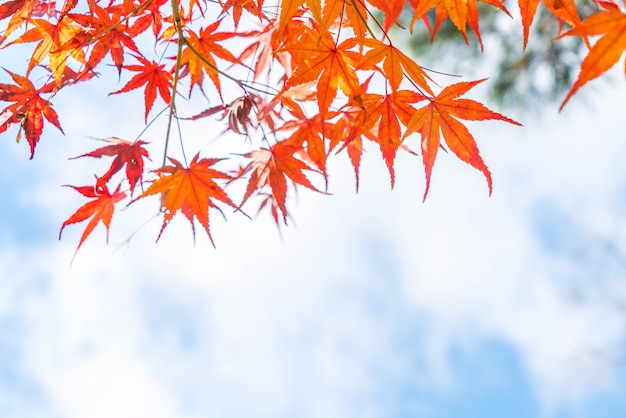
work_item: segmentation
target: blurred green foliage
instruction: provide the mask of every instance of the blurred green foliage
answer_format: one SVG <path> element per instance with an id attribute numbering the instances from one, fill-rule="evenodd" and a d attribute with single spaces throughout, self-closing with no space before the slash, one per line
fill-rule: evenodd
<path id="1" fill-rule="evenodd" d="M 448 18 L 441 26 L 433 41 L 423 22 L 417 21 L 413 35 L 408 39 L 409 49 L 428 68 L 465 77 L 490 78 L 488 84 L 490 100 L 498 105 L 526 110 L 541 110 L 542 104 L 560 102 L 577 77 L 582 59 L 587 49 L 581 37 L 568 37 L 554 39 L 568 27 L 560 31 L 560 22 L 540 4 L 531 29 L 527 49 L 523 51 L 522 29 L 517 4 L 506 4 L 514 19 L 490 5 L 479 2 L 480 30 L 484 47 L 482 51 L 476 36 L 468 29 L 469 46 Z M 589 0 L 582 0 L 578 5 L 581 19 L 592 13 L 597 7 Z M 399 23 L 407 28 L 412 17 L 412 10 L 407 8 Z M 430 15 L 430 22 L 434 22 L 434 15 Z"/>

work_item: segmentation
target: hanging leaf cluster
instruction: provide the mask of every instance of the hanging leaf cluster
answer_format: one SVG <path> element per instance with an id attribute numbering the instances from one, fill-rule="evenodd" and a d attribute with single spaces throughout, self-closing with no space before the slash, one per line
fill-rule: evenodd
<path id="1" fill-rule="evenodd" d="M 395 163 L 398 153 L 418 154 L 424 171 L 426 200 L 439 150 L 444 150 L 483 173 L 490 194 L 493 179 L 467 122 L 493 120 L 520 125 L 513 120 L 464 95 L 484 80 L 458 81 L 420 66 L 388 32 L 403 12 L 412 15 L 407 35 L 418 25 L 425 25 L 434 40 L 442 23 L 448 18 L 467 42 L 469 32 L 481 40 L 478 0 L 216 0 L 66 0 L 62 3 L 48 0 L 11 0 L 0 4 L 0 42 L 3 49 L 30 46 L 32 53 L 22 68 L 5 68 L 8 83 L 0 83 L 0 101 L 7 102 L 0 112 L 0 134 L 17 127 L 17 140 L 25 136 L 32 157 L 49 124 L 62 132 L 61 118 L 54 109 L 54 98 L 75 85 L 93 82 L 101 73 L 114 71 L 125 85 L 110 92 L 114 96 L 136 91 L 143 92 L 143 124 L 148 127 L 156 117 L 167 120 L 166 132 L 145 130 L 135 139 L 119 139 L 111 132 L 106 145 L 79 157 L 109 160 L 107 171 L 96 172 L 94 184 L 72 187 L 89 200 L 63 223 L 62 227 L 88 220 L 77 250 L 100 222 L 108 230 L 116 208 L 151 198 L 163 217 L 158 238 L 173 218 L 181 214 L 194 226 L 197 221 L 211 238 L 210 213 L 230 207 L 236 215 L 268 209 L 277 224 L 288 223 L 290 195 L 302 188 L 325 194 L 330 186 L 329 159 L 345 158 L 352 166 L 358 191 L 363 149 L 376 147 L 388 171 L 392 188 L 396 182 Z M 562 106 L 583 86 L 615 65 L 626 48 L 626 16 L 623 5 L 607 0 L 597 0 L 599 11 L 581 22 L 574 0 L 544 0 L 543 4 L 561 24 L 563 36 L 583 37 L 590 50 Z M 238 135 L 250 150 L 218 157 L 208 148 L 198 150 L 188 163 L 184 151 L 193 148 L 179 132 L 182 158 L 173 158 L 170 142 L 174 125 L 209 123 L 229 141 Z M 540 0 L 519 0 L 524 48 L 533 39 L 528 35 Z M 207 97 L 207 106 L 187 115 L 182 114 L 181 102 L 196 97 Z M 511 15 L 501 0 L 481 0 L 501 13 Z M 152 161 L 147 148 L 160 146 L 163 153 Z M 232 191 L 241 183 L 239 197 Z"/>

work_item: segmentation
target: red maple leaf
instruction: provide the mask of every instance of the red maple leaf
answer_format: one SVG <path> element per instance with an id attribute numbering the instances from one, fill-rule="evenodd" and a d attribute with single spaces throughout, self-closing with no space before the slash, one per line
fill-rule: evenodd
<path id="1" fill-rule="evenodd" d="M 91 233 L 99 222 L 102 222 L 106 229 L 107 237 L 108 242 L 109 227 L 114 211 L 115 204 L 127 196 L 125 193 L 120 191 L 119 185 L 112 195 L 104 184 L 97 187 L 89 186 L 75 187 L 77 186 L 70 186 L 83 195 L 94 200 L 88 202 L 82 206 L 69 218 L 63 223 L 59 235 L 60 240 L 64 228 L 68 225 L 84 221 L 92 217 L 82 234 L 74 255 L 74 257 L 85 240 Z"/>
<path id="2" fill-rule="evenodd" d="M 115 156 L 108 171 L 97 179 L 97 186 L 105 186 L 112 176 L 119 171 L 126 165 L 126 175 L 130 186 L 131 196 L 138 181 L 141 181 L 144 169 L 144 157 L 149 159 L 149 155 L 147 150 L 142 146 L 148 143 L 138 140 L 131 142 L 118 138 L 113 137 L 102 140 L 114 144 L 99 148 L 91 152 L 73 158 L 89 157 L 100 158 L 104 156 Z"/>
<path id="3" fill-rule="evenodd" d="M 28 22 L 32 16 L 40 16 L 47 15 L 50 17 L 55 17 L 56 13 L 55 7 L 56 5 L 55 1 L 43 0 L 10 0 L 0 5 L 0 21 L 10 16 L 9 24 L 3 35 L 0 35 L 0 43 L 25 22 Z"/>
<path id="4" fill-rule="evenodd" d="M 134 56 L 142 65 L 133 65 L 123 66 L 125 69 L 139 72 L 121 89 L 109 94 L 117 94 L 131 91 L 145 85 L 144 95 L 145 101 L 145 120 L 147 123 L 147 117 L 152 107 L 157 95 L 157 90 L 166 104 L 169 104 L 171 100 L 171 91 L 173 80 L 171 72 L 164 69 L 165 65 L 149 60 L 141 56 Z"/>
<path id="5" fill-rule="evenodd" d="M 133 39 L 127 32 L 128 28 L 126 24 L 120 24 L 122 18 L 120 7 L 103 8 L 94 4 L 94 7 L 89 14 L 68 14 L 69 17 L 82 26 L 91 30 L 93 37 L 89 38 L 85 36 L 78 37 L 70 43 L 82 46 L 86 43 L 94 43 L 93 48 L 89 57 L 88 64 L 92 70 L 109 52 L 119 72 L 121 72 L 124 58 L 124 50 L 127 48 L 139 55 L 140 53 Z"/>
<path id="6" fill-rule="evenodd" d="M 405 0 L 368 0 L 368 2 L 376 7 L 382 11 L 384 15 L 384 25 L 383 29 L 386 31 L 395 23 L 403 10 L 406 2 Z"/>
<path id="7" fill-rule="evenodd" d="M 303 151 L 300 146 L 295 146 L 285 141 L 280 141 L 269 149 L 262 148 L 243 155 L 254 160 L 240 173 L 240 177 L 250 172 L 251 173 L 245 194 L 240 207 L 251 197 L 254 192 L 265 185 L 269 185 L 275 202 L 282 213 L 284 222 L 286 223 L 288 212 L 286 207 L 287 185 L 287 177 L 295 184 L 299 184 L 315 191 L 320 191 L 313 186 L 302 171 L 312 169 L 303 161 L 293 155 Z"/>
<path id="8" fill-rule="evenodd" d="M 54 88 L 54 84 L 47 84 L 37 90 L 29 79 L 6 70 L 13 79 L 17 85 L 0 83 L 0 101 L 15 102 L 4 109 L 0 113 L 0 134 L 17 125 L 21 126 L 16 140 L 19 140 L 23 131 L 30 147 L 31 154 L 30 158 L 33 158 L 35 148 L 42 134 L 45 118 L 62 132 L 57 113 L 51 106 L 50 102 L 40 97 L 40 93 L 49 93 Z"/>
<path id="9" fill-rule="evenodd" d="M 132 38 L 147 30 L 151 25 L 154 36 L 157 37 L 161 31 L 162 27 L 163 27 L 164 15 L 159 9 L 168 2 L 165 0 L 151 0 L 141 11 L 141 15 L 137 18 L 127 32 Z"/>

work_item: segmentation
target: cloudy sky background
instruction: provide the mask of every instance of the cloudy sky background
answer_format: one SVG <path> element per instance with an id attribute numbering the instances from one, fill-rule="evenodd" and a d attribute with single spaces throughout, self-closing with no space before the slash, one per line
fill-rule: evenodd
<path id="1" fill-rule="evenodd" d="M 494 196 L 488 197 L 483 175 L 443 152 L 436 162 L 428 201 L 422 203 L 424 183 L 421 160 L 404 153 L 398 157 L 396 189 L 390 192 L 388 174 L 377 149 L 371 148 L 364 157 L 360 192 L 355 194 L 352 170 L 344 155 L 331 162 L 331 196 L 304 191 L 291 201 L 294 223 L 279 234 L 266 212 L 253 221 L 229 212 L 225 223 L 217 212 L 210 214 L 216 250 L 200 232 L 194 244 L 187 220 L 178 216 L 155 245 L 160 222 L 156 217 L 156 200 L 146 199 L 115 215 L 108 247 L 100 225 L 69 266 L 84 225 L 67 227 L 62 240 L 57 241 L 59 226 L 85 201 L 65 184 L 90 184 L 94 170 L 105 171 L 108 161 L 66 160 L 102 145 L 87 136 L 135 138 L 144 115 L 141 96 L 106 96 L 112 86 L 93 84 L 58 95 L 56 104 L 66 136 L 47 126 L 34 160 L 29 161 L 26 143 L 14 144 L 15 129 L 0 140 L 3 201 L 0 226 L 0 416 L 7 417 L 436 417 L 621 417 L 626 416 L 626 229 L 625 132 L 623 105 L 626 89 L 619 71 L 613 74 L 614 83 L 597 82 L 576 96 L 561 115 L 552 104 L 534 115 L 515 115 L 524 125 L 523 129 L 491 121 L 470 126 L 494 177 Z M 218 129 L 208 124 L 185 129 L 185 142 L 221 151 L 246 146 L 239 137 L 216 140 Z M 160 161 L 163 146 L 155 138 L 150 149 L 154 161 Z M 157 124 L 146 135 L 161 138 Z M 127 240 L 137 227 L 147 221 L 147 225 Z"/>

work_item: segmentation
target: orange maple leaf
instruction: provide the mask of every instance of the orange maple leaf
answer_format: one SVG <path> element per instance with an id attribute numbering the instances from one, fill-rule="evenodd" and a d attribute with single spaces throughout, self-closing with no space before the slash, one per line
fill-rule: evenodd
<path id="1" fill-rule="evenodd" d="M 31 60 L 30 59 L 26 73 L 27 76 L 35 66 L 49 56 L 50 67 L 57 82 L 57 86 L 61 86 L 62 80 L 62 76 L 65 70 L 68 56 L 71 56 L 79 62 L 85 64 L 85 58 L 82 49 L 76 47 L 72 47 L 70 41 L 84 32 L 82 28 L 74 24 L 72 20 L 64 16 L 54 24 L 44 19 L 32 19 L 31 22 L 36 26 L 27 31 L 8 45 L 40 41 L 33 52 Z"/>
<path id="2" fill-rule="evenodd" d="M 0 21 L 7 17 L 11 16 L 9 23 L 3 35 L 0 36 L 0 44 L 13 32 L 24 23 L 29 22 L 32 16 L 40 16 L 47 15 L 50 17 L 55 17 L 56 13 L 54 1 L 44 0 L 10 0 L 0 5 Z"/>
<path id="3" fill-rule="evenodd" d="M 544 0 L 544 4 L 547 9 L 556 17 L 561 21 L 575 27 L 581 22 L 580 17 L 578 13 L 576 5 L 575 0 Z"/>
<path id="4" fill-rule="evenodd" d="M 544 0 L 544 4 L 549 11 L 560 20 L 569 24 L 569 25 L 576 26 L 580 23 L 580 18 L 577 12 L 575 0 Z M 523 49 L 525 50 L 527 45 L 530 29 L 540 0 L 518 0 L 518 2 L 522 19 L 523 31 Z"/>
<path id="5" fill-rule="evenodd" d="M 446 87 L 435 98 L 427 98 L 431 103 L 417 110 L 408 123 L 404 138 L 415 132 L 421 132 L 421 148 L 426 177 L 425 200 L 428 193 L 431 174 L 438 150 L 441 145 L 440 134 L 442 135 L 448 147 L 457 157 L 480 171 L 485 175 L 489 189 L 489 195 L 492 191 L 492 181 L 490 172 L 481 157 L 475 141 L 468 129 L 456 118 L 472 121 L 495 119 L 522 126 L 517 122 L 496 112 L 490 110 L 480 103 L 469 99 L 462 99 L 458 97 L 485 80 L 485 79 L 473 81 L 456 83 Z"/>
<path id="6" fill-rule="evenodd" d="M 315 191 L 320 191 L 313 186 L 302 171 L 312 169 L 303 161 L 293 155 L 303 151 L 301 147 L 282 141 L 277 143 L 269 149 L 262 148 L 243 155 L 254 160 L 239 174 L 240 177 L 252 171 L 241 206 L 251 197 L 254 192 L 265 185 L 269 185 L 275 202 L 282 213 L 284 222 L 286 223 L 288 212 L 286 207 L 287 183 L 287 177 L 295 184 L 299 184 Z"/>
<path id="7" fill-rule="evenodd" d="M 369 114 L 364 107 L 348 104 L 342 108 L 338 114 L 339 118 L 333 127 L 330 137 L 330 143 L 329 147 L 332 151 L 340 142 L 344 144 L 335 152 L 338 153 L 346 149 L 355 173 L 355 178 L 356 190 L 358 193 L 360 178 L 359 172 L 362 153 L 363 152 L 362 137 L 367 131 L 366 125 L 372 125 L 366 122 Z"/>
<path id="8" fill-rule="evenodd" d="M 358 38 L 365 38 L 368 31 L 369 31 L 368 20 L 369 11 L 364 1 L 362 0 L 338 0 L 338 3 L 343 3 L 345 9 L 339 11 L 344 13 L 343 17 L 339 12 L 334 16 L 327 14 L 326 19 L 329 20 L 334 17 L 334 20 L 341 16 L 342 22 L 345 22 L 346 26 L 350 26 Z M 330 10 L 336 10 L 339 8 L 335 7 L 333 8 L 324 8 Z"/>
<path id="9" fill-rule="evenodd" d="M 397 20 L 404 8 L 406 1 L 404 0 L 368 0 L 369 3 L 383 12 L 384 16 L 384 23 L 383 30 L 386 32 Z"/>
<path id="10" fill-rule="evenodd" d="M 357 45 L 357 38 L 350 38 L 339 42 L 334 40 L 329 32 L 318 33 L 309 28 L 303 27 L 304 36 L 294 40 L 287 46 L 290 52 L 298 57 L 298 63 L 293 73 L 285 84 L 285 90 L 297 85 L 317 80 L 317 94 L 320 116 L 324 118 L 339 89 L 349 98 L 360 93 L 359 81 L 355 71 L 356 65 L 360 58 L 359 53 L 350 50 Z"/>
<path id="11" fill-rule="evenodd" d="M 125 193 L 120 191 L 119 185 L 112 195 L 104 184 L 97 187 L 89 186 L 75 187 L 77 186 L 70 186 L 84 196 L 95 199 L 83 205 L 69 218 L 63 223 L 59 235 L 60 240 L 64 228 L 68 225 L 78 223 L 92 217 L 82 234 L 74 255 L 75 256 L 82 244 L 91 233 L 99 222 L 102 222 L 105 227 L 108 241 L 109 227 L 114 211 L 115 204 L 127 196 Z"/>
<path id="12" fill-rule="evenodd" d="M 405 75 L 415 83 L 420 88 L 432 95 L 433 93 L 427 81 L 430 78 L 420 66 L 412 59 L 392 45 L 375 39 L 365 39 L 360 41 L 362 44 L 371 48 L 363 57 L 363 62 L 371 65 L 376 64 L 382 61 L 382 69 L 390 85 L 394 91 L 398 89 Z"/>
<path id="13" fill-rule="evenodd" d="M 317 0 L 282 0 L 280 3 L 280 12 L 279 23 L 280 32 L 282 35 L 284 29 L 296 14 L 297 15 L 301 6 L 306 3 L 308 10 L 314 17 L 317 22 L 322 23 L 323 19 L 321 17 L 321 1 Z"/>
<path id="14" fill-rule="evenodd" d="M 218 208 L 213 201 L 217 200 L 225 203 L 234 208 L 238 207 L 231 200 L 226 193 L 214 180 L 219 179 L 233 179 L 228 174 L 209 168 L 222 159 L 199 159 L 199 154 L 196 155 L 186 169 L 177 159 L 169 158 L 173 166 L 164 166 L 155 171 L 161 176 L 148 189 L 139 196 L 137 200 L 150 195 L 161 194 L 164 219 L 157 241 L 161 236 L 165 228 L 177 212 L 181 210 L 190 223 L 195 232 L 193 217 L 197 219 L 204 228 L 213 243 L 209 227 L 209 207 Z"/>
<path id="15" fill-rule="evenodd" d="M 427 99 L 422 95 L 412 91 L 400 90 L 384 95 L 372 94 L 368 93 L 361 96 L 361 102 L 366 114 L 364 120 L 365 136 L 379 144 L 385 162 L 389 170 L 392 189 L 395 183 L 394 161 L 398 150 L 401 146 L 403 140 L 400 123 L 407 126 L 416 111 L 411 104 Z"/>
<path id="16" fill-rule="evenodd" d="M 616 64 L 626 49 L 626 15 L 616 3 L 605 1 L 600 3 L 606 10 L 598 12 L 585 19 L 581 24 L 566 32 L 562 36 L 601 36 L 591 48 L 582 63 L 580 74 L 560 106 L 561 110 L 571 97 L 586 83 L 598 77 Z"/>
<path id="17" fill-rule="evenodd" d="M 51 106 L 50 102 L 40 97 L 40 93 L 48 93 L 52 91 L 54 87 L 50 82 L 37 90 L 29 79 L 6 70 L 17 84 L 15 85 L 0 83 L 0 101 L 15 102 L 0 112 L 0 134 L 17 125 L 21 126 L 17 138 L 19 140 L 23 131 L 30 147 L 31 155 L 32 160 L 35 148 L 42 134 L 45 118 L 62 132 L 57 113 Z"/>
<path id="18" fill-rule="evenodd" d="M 156 98 L 157 90 L 166 104 L 169 104 L 171 100 L 171 91 L 173 80 L 171 72 L 164 69 L 165 65 L 150 61 L 141 56 L 134 56 L 142 65 L 133 65 L 123 66 L 125 69 L 138 72 L 123 88 L 109 94 L 117 94 L 131 91 L 141 87 L 145 84 L 144 96 L 145 100 L 145 120 L 147 123 L 147 118 L 150 111 Z"/>
<path id="19" fill-rule="evenodd" d="M 232 13 L 233 20 L 235 29 L 237 29 L 242 13 L 243 9 L 262 20 L 264 16 L 263 11 L 263 0 L 217 0 L 222 7 L 222 13 Z"/>
<path id="20" fill-rule="evenodd" d="M 300 107 L 292 107 L 290 113 L 297 119 L 286 121 L 279 130 L 284 131 L 296 130 L 284 141 L 290 145 L 296 146 L 305 150 L 307 156 L 321 171 L 326 178 L 326 165 L 327 153 L 325 141 L 326 132 L 330 131 L 330 127 L 318 114 L 312 117 L 307 117 Z"/>
<path id="21" fill-rule="evenodd" d="M 221 96 L 221 87 L 218 69 L 214 56 L 225 60 L 232 63 L 241 64 L 241 61 L 237 58 L 227 49 L 223 47 L 220 43 L 228 39 L 232 39 L 236 34 L 228 32 L 216 32 L 222 20 L 218 20 L 207 27 L 200 29 L 198 33 L 190 30 L 186 30 L 186 38 L 188 43 L 201 57 L 197 55 L 190 48 L 186 47 L 183 51 L 180 58 L 181 72 L 182 77 L 189 74 L 191 78 L 190 87 L 190 91 L 196 85 L 202 88 L 202 84 L 204 73 L 207 73 Z"/>

